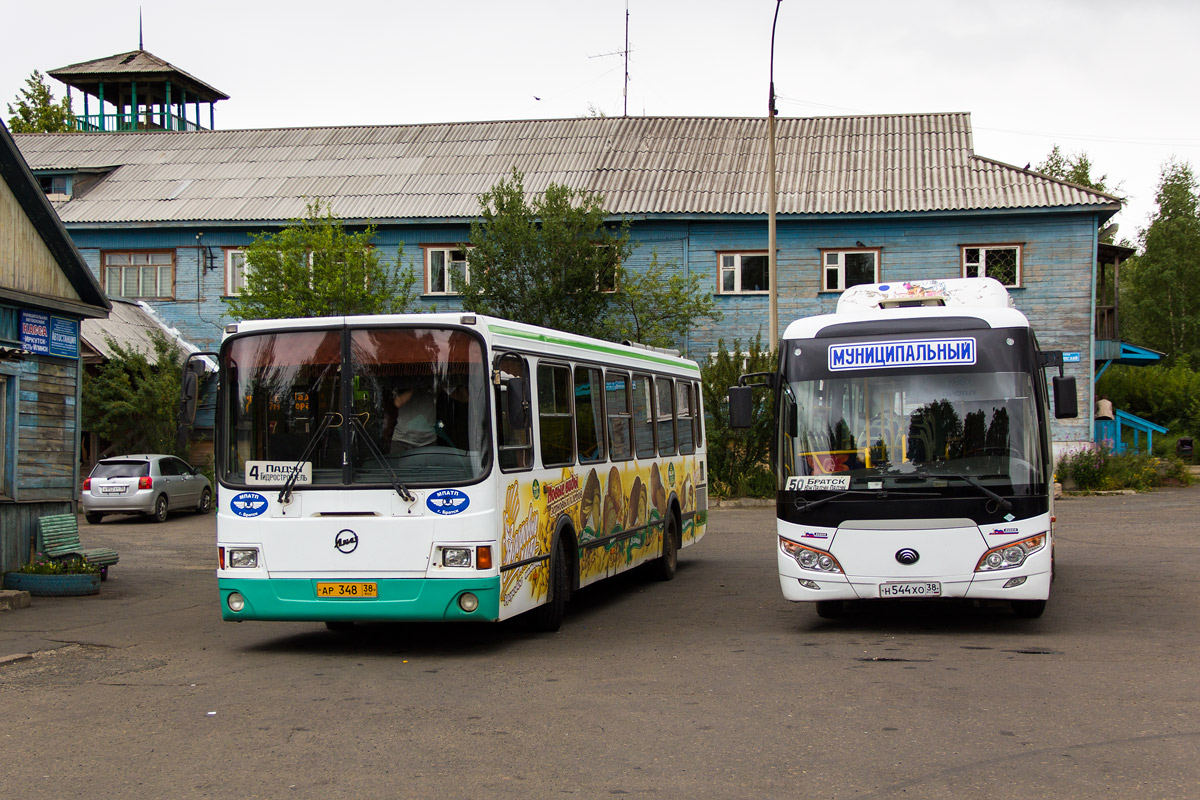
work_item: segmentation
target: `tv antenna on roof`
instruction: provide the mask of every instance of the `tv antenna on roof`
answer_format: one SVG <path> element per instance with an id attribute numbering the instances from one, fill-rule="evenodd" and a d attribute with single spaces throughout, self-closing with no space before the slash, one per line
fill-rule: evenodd
<path id="1" fill-rule="evenodd" d="M 628 116 L 628 93 L 629 71 L 629 13 L 628 0 L 626 0 L 625 27 L 625 45 L 623 50 L 589 56 L 589 58 L 605 57 L 615 55 L 622 55 L 624 59 L 623 111 L 623 116 Z"/>

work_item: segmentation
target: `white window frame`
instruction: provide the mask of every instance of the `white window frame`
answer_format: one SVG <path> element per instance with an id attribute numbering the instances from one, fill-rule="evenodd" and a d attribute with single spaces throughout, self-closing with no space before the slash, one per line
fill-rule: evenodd
<path id="1" fill-rule="evenodd" d="M 462 263 L 464 281 L 469 284 L 469 253 L 471 248 L 466 248 L 456 245 L 435 245 L 424 247 L 424 264 L 425 294 L 430 295 L 446 296 L 457 295 L 461 293 L 453 285 L 453 265 Z M 433 255 L 436 251 L 445 254 L 443 262 L 444 278 L 444 290 L 436 292 L 433 288 Z M 462 253 L 464 257 L 461 262 L 455 261 L 450 256 L 456 252 Z"/>
<path id="2" fill-rule="evenodd" d="M 102 252 L 101 259 L 103 287 L 106 294 L 131 299 L 146 299 L 150 300 L 175 299 L 175 281 L 176 255 L 174 250 L 112 250 Z M 124 293 L 126 270 L 137 270 L 137 292 L 133 294 Z M 153 293 L 147 292 L 142 284 L 144 270 L 149 267 L 155 267 L 155 284 Z M 169 257 L 169 263 L 151 264 L 151 256 L 164 255 Z M 110 263 L 110 260 L 126 257 L 129 263 Z M 114 273 L 120 276 L 114 287 L 112 277 Z M 136 257 L 146 257 L 145 263 L 137 263 Z M 169 275 L 169 279 L 164 282 L 164 275 Z"/>
<path id="3" fill-rule="evenodd" d="M 239 248 L 230 248 L 224 250 L 225 258 L 225 296 L 239 296 L 245 287 L 246 279 L 249 273 L 249 265 L 245 258 L 246 250 Z M 240 257 L 240 265 L 234 262 Z"/>
<path id="4" fill-rule="evenodd" d="M 1015 274 L 1013 283 L 1003 283 L 1006 287 L 1017 288 L 1022 286 L 1023 276 L 1023 244 L 989 244 L 985 245 L 977 244 L 961 245 L 960 250 L 963 277 L 996 277 L 987 274 L 986 269 L 987 253 L 991 251 L 1015 251 Z M 968 260 L 968 252 L 972 250 L 977 251 L 978 260 L 972 262 Z"/>
<path id="5" fill-rule="evenodd" d="M 764 295 L 769 293 L 769 287 L 759 290 L 742 290 L 742 257 L 768 257 L 768 251 L 764 250 L 759 251 L 747 250 L 745 251 L 722 251 L 717 253 L 717 264 L 718 268 L 717 283 L 718 294 L 735 294 Z M 725 276 L 728 272 L 733 275 L 733 288 L 725 288 Z M 769 281 L 771 277 L 768 270 L 767 280 Z"/>
<path id="6" fill-rule="evenodd" d="M 849 288 L 846 284 L 846 256 L 850 254 L 859 254 L 868 253 L 873 255 L 874 259 L 873 279 L 869 283 L 881 283 L 881 248 L 856 248 L 826 249 L 821 249 L 821 292 L 842 292 Z M 831 281 L 832 276 L 835 280 Z"/>

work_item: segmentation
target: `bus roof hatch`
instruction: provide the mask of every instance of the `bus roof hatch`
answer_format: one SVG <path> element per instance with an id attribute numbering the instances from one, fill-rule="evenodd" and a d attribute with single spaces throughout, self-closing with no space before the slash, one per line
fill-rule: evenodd
<path id="1" fill-rule="evenodd" d="M 959 278 L 955 279 L 904 281 L 857 285 L 846 290 L 839 299 L 836 313 L 860 313 L 864 311 L 925 306 L 949 306 L 987 308 L 1010 308 L 1014 305 L 1005 287 L 994 278 Z"/>

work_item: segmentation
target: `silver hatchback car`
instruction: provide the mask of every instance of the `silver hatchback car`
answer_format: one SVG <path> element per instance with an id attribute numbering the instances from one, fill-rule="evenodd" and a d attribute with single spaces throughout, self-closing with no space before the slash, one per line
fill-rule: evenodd
<path id="1" fill-rule="evenodd" d="M 162 454 L 114 456 L 99 461 L 83 484 L 81 500 L 87 521 L 92 524 L 99 523 L 106 514 L 123 513 L 142 513 L 159 522 L 164 522 L 171 511 L 188 510 L 206 514 L 211 508 L 213 495 L 209 479 L 178 457 Z"/>

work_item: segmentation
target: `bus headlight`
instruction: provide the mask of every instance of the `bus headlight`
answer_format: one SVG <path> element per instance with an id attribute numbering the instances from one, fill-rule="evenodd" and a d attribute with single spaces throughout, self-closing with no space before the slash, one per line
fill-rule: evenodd
<path id="1" fill-rule="evenodd" d="M 258 550 L 254 548 L 252 549 L 231 549 L 228 551 L 229 563 L 230 568 L 258 568 Z"/>
<path id="2" fill-rule="evenodd" d="M 245 598 L 237 591 L 231 592 L 227 599 L 227 604 L 230 610 L 236 613 L 242 611 L 245 606 Z"/>
<path id="3" fill-rule="evenodd" d="M 472 563 L 471 549 L 467 548 L 452 548 L 442 548 L 442 567 L 451 567 L 470 568 Z"/>
<path id="4" fill-rule="evenodd" d="M 780 537 L 780 547 L 784 553 L 796 560 L 797 564 L 803 569 L 830 573 L 842 573 L 843 571 L 836 559 L 826 552 L 810 548 Z"/>
<path id="5" fill-rule="evenodd" d="M 987 551 L 980 560 L 975 568 L 976 572 L 999 570 L 1021 566 L 1029 555 L 1042 549 L 1046 544 L 1046 534 L 1042 533 L 1017 542 L 1000 546 Z"/>

